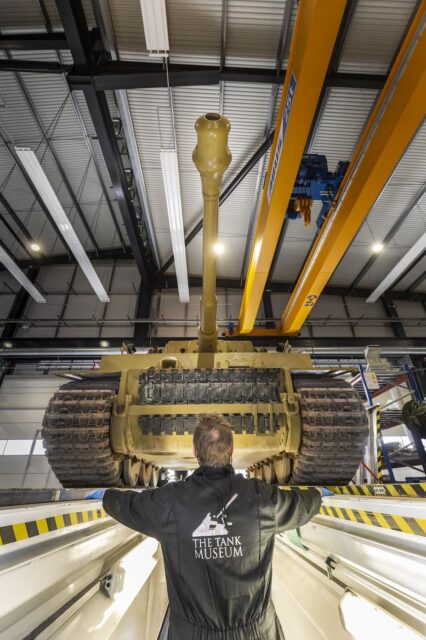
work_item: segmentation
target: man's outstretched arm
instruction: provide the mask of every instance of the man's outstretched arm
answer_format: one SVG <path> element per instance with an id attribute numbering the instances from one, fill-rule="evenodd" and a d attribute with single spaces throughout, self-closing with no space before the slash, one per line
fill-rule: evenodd
<path id="1" fill-rule="evenodd" d="M 141 492 L 129 491 L 124 491 L 113 489 L 109 489 L 105 491 L 103 498 L 103 506 L 106 512 L 112 517 L 124 525 L 151 537 L 158 538 L 160 529 L 159 523 L 156 493 L 160 490 L 144 490 Z"/>
<path id="2" fill-rule="evenodd" d="M 287 490 L 281 490 L 277 487 L 273 487 L 272 499 L 275 505 L 276 523 L 276 532 L 278 533 L 287 530 L 297 528 L 305 524 L 319 512 L 322 498 L 322 492 L 320 488 L 312 488 L 305 490 L 299 490 L 295 489 Z"/>

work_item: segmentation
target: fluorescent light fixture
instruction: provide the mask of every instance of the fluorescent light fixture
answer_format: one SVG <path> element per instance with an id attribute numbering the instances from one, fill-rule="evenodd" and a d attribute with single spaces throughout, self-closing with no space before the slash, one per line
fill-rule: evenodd
<path id="1" fill-rule="evenodd" d="M 182 208 L 179 175 L 177 157 L 177 151 L 160 151 L 160 157 L 166 200 L 172 244 L 179 295 L 180 302 L 185 303 L 189 303 L 189 290 L 187 269 L 186 254 Z"/>
<path id="2" fill-rule="evenodd" d="M 0 245 L 0 261 L 10 273 L 31 296 L 37 303 L 46 303 L 46 300 L 38 289 L 29 279 L 16 263 L 7 250 Z"/>
<path id="3" fill-rule="evenodd" d="M 217 256 L 223 255 L 225 251 L 225 247 L 223 243 L 217 242 L 214 246 L 214 251 Z"/>
<path id="4" fill-rule="evenodd" d="M 378 242 L 372 245 L 372 250 L 373 252 L 378 254 L 379 253 L 384 249 L 384 245 L 382 243 Z"/>
<path id="5" fill-rule="evenodd" d="M 100 301 L 105 303 L 110 301 L 108 296 L 97 274 L 71 224 L 49 181 L 34 152 L 28 148 L 21 148 L 15 147 L 16 152 L 33 183 L 59 229 L 64 240 L 69 247 Z"/>
<path id="6" fill-rule="evenodd" d="M 165 0 L 141 0 L 141 5 L 144 31 L 147 48 L 151 56 L 158 56 L 165 57 L 169 49 L 169 43 L 167 21 L 166 7 Z"/>
<path id="7" fill-rule="evenodd" d="M 377 301 L 409 267 L 418 257 L 422 252 L 426 250 L 426 231 L 413 246 L 401 259 L 376 288 L 366 300 L 367 303 L 373 303 Z"/>
<path id="8" fill-rule="evenodd" d="M 379 637 L 387 638 L 385 640 L 418 640 L 422 637 L 402 623 L 396 618 L 374 603 L 347 590 L 340 602 L 339 608 L 344 628 L 351 635 L 354 640 L 375 640 Z"/>

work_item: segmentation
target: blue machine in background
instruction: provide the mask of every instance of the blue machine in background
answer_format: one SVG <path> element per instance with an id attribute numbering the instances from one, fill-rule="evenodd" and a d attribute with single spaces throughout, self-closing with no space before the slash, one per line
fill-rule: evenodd
<path id="1" fill-rule="evenodd" d="M 319 229 L 322 225 L 328 213 L 334 198 L 349 164 L 349 162 L 339 162 L 336 171 L 332 174 L 328 169 L 327 159 L 325 155 L 313 154 L 305 154 L 302 159 L 298 174 L 294 185 L 288 209 L 285 216 L 290 219 L 304 218 L 305 222 L 305 226 L 309 226 L 311 218 L 311 209 L 313 201 L 322 201 L 322 207 L 316 222 Z"/>

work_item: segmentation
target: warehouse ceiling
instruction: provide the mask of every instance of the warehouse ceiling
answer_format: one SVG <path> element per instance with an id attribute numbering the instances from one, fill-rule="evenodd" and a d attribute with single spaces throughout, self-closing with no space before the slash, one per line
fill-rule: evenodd
<path id="1" fill-rule="evenodd" d="M 171 241 L 160 162 L 160 150 L 172 148 L 176 136 L 185 229 L 188 234 L 200 221 L 202 210 L 200 181 L 191 158 L 195 142 L 194 122 L 200 114 L 210 111 L 222 112 L 231 120 L 230 146 L 233 158 L 222 187 L 230 185 L 273 130 L 283 84 L 279 74 L 286 66 L 298 3 L 287 0 L 166 0 L 170 49 L 169 65 L 185 65 L 191 72 L 168 90 L 165 69 L 158 86 L 104 92 L 132 202 L 117 196 L 117 178 L 111 175 L 111 160 L 73 68 L 73 55 L 64 44 L 53 51 L 18 43 L 12 36 L 27 34 L 61 34 L 64 28 L 53 0 L 1 0 L 0 11 L 0 81 L 0 237 L 16 259 L 24 266 L 67 262 L 67 249 L 16 160 L 14 145 L 33 149 L 90 258 L 103 260 L 104 266 L 141 252 L 137 267 L 142 279 L 170 263 Z M 351 157 L 417 5 L 416 0 L 359 0 L 350 3 L 345 19 L 312 130 L 307 151 L 326 155 L 330 170 Z M 349 292 L 355 287 L 373 290 L 426 229 L 426 125 L 421 126 L 329 283 Z M 269 159 L 268 152 L 257 161 L 220 208 L 219 236 L 226 249 L 218 261 L 218 277 L 243 280 Z M 83 2 L 86 22 L 92 32 L 95 47 L 103 47 L 114 60 L 153 63 L 147 53 L 139 0 L 96 0 Z M 302 220 L 286 221 L 271 277 L 272 282 L 295 283 L 315 236 L 318 207 L 314 205 L 312 226 L 306 228 Z M 395 290 L 426 293 L 426 257 L 421 258 L 395 286 Z M 202 229 L 187 245 L 188 272 L 192 276 L 202 275 Z M 223 71 L 215 84 L 206 72 L 206 84 L 194 84 L 194 64 Z M 385 250 L 377 256 L 372 251 L 373 243 L 386 242 Z M 29 245 L 38 242 L 42 251 L 36 254 Z M 264 73 L 260 82 L 253 81 L 255 72 Z M 74 72 L 73 92 L 68 84 Z M 174 273 L 172 262 L 166 272 Z"/>

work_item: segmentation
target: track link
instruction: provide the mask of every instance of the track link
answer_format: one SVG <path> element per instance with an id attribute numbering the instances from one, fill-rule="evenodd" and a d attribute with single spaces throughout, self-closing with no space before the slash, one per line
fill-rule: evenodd
<path id="1" fill-rule="evenodd" d="M 43 422 L 42 436 L 48 459 L 53 471 L 64 487 L 123 486 L 121 474 L 121 459 L 113 453 L 110 444 L 110 427 L 113 398 L 117 391 L 118 380 L 95 380 L 86 379 L 65 384 L 53 396 L 46 411 Z"/>
<path id="2" fill-rule="evenodd" d="M 293 381 L 295 389 L 301 396 L 301 409 L 303 430 L 301 447 L 293 462 L 291 475 L 289 479 L 290 484 L 336 485 L 350 483 L 362 459 L 368 436 L 368 421 L 365 409 L 357 392 L 345 381 L 317 376 L 303 377 L 294 376 Z"/>
<path id="3" fill-rule="evenodd" d="M 260 369 L 239 367 L 227 369 L 163 370 L 150 370 L 142 374 L 140 378 L 141 383 L 140 402 L 148 405 L 167 404 L 171 405 L 180 404 L 256 403 L 279 402 L 279 369 Z M 139 421 L 143 434 L 166 435 L 193 433 L 197 422 L 197 415 L 164 415 L 142 416 Z M 235 433 L 245 433 L 250 434 L 256 432 L 260 434 L 278 430 L 282 421 L 279 415 L 273 416 L 272 426 L 269 414 L 258 414 L 256 427 L 252 413 L 237 415 L 233 414 L 225 415 Z"/>

